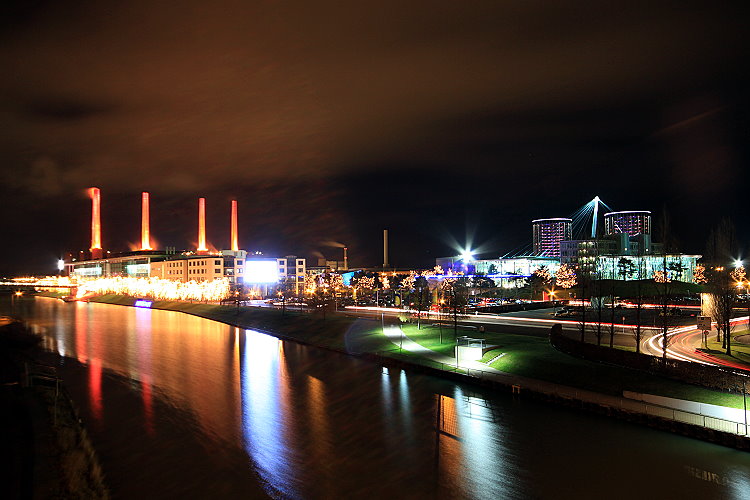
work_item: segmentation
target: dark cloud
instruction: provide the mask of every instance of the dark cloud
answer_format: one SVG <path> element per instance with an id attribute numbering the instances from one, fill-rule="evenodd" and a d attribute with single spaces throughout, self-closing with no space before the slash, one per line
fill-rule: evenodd
<path id="1" fill-rule="evenodd" d="M 39 118 L 43 120 L 60 121 L 66 122 L 91 118 L 102 115 L 107 115 L 113 112 L 115 108 L 112 104 L 108 104 L 100 102 L 91 102 L 80 99 L 68 98 L 42 97 L 23 104 L 21 112 L 29 115 L 34 118 Z"/>

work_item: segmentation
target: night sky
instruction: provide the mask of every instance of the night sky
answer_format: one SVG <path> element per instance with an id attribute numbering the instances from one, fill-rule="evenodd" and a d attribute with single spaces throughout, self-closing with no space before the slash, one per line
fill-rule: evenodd
<path id="1" fill-rule="evenodd" d="M 707 233 L 721 216 L 732 217 L 744 245 L 748 231 L 748 143 L 750 100 L 747 95 L 746 13 L 725 2 L 681 2 L 672 7 L 634 2 L 471 2 L 345 2 L 273 1 L 130 2 L 10 1 L 0 6 L 0 235 L 0 274 L 52 272 L 61 253 L 88 248 L 90 205 L 84 190 L 93 185 L 102 188 L 103 244 L 109 251 L 127 250 L 139 241 L 140 191 L 152 192 L 152 233 L 160 246 L 190 247 L 196 240 L 197 197 L 207 197 L 208 238 L 215 247 L 228 247 L 230 199 L 239 199 L 241 247 L 274 255 L 341 258 L 335 242 L 347 243 L 352 265 L 381 264 L 381 229 L 391 229 L 391 262 L 398 266 L 432 266 L 436 256 L 453 255 L 452 238 L 464 245 L 467 236 L 490 257 L 503 254 L 530 243 L 532 218 L 568 216 L 597 194 L 616 210 L 667 210 L 683 252 L 702 253 Z"/>

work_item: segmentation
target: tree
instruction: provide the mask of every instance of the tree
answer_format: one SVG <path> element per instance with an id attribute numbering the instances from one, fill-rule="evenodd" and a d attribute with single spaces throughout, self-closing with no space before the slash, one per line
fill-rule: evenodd
<path id="1" fill-rule="evenodd" d="M 709 303 L 709 310 L 713 319 L 717 324 L 717 335 L 722 339 L 722 347 L 726 350 L 726 354 L 731 356 L 731 316 L 736 301 L 737 289 L 729 264 L 736 253 L 737 245 L 734 227 L 730 220 L 725 218 L 719 224 L 710 234 L 706 254 L 706 261 L 712 264 L 707 272 Z M 735 276 L 739 276 L 741 272 L 737 271 Z"/>
<path id="2" fill-rule="evenodd" d="M 622 280 L 627 280 L 633 277 L 635 270 L 635 265 L 632 260 L 625 257 L 621 257 L 618 262 L 617 266 L 619 275 Z"/>
<path id="3" fill-rule="evenodd" d="M 673 322 L 673 313 L 674 309 L 671 305 L 673 290 L 673 281 L 670 275 L 670 268 L 675 269 L 675 265 L 671 260 L 670 254 L 676 247 L 676 243 L 671 232 L 670 218 L 665 208 L 662 212 L 660 220 L 659 229 L 663 247 L 661 258 L 662 264 L 660 270 L 655 270 L 653 276 L 655 285 L 660 297 L 659 311 L 660 317 L 660 334 L 662 338 L 662 359 L 666 361 L 668 348 L 670 341 L 669 331 Z"/>
<path id="4" fill-rule="evenodd" d="M 417 308 L 417 319 L 418 329 L 421 329 L 421 321 L 422 311 L 429 309 L 431 298 L 428 281 L 425 276 L 416 276 L 414 281 L 415 297 L 415 304 Z"/>
<path id="5" fill-rule="evenodd" d="M 559 268 L 554 278 L 556 286 L 566 289 L 574 287 L 577 283 L 577 278 L 575 270 L 567 264 L 562 264 Z"/>
<path id="6" fill-rule="evenodd" d="M 636 348 L 636 353 L 640 353 L 642 336 L 643 336 L 642 321 L 642 316 L 644 301 L 643 284 L 645 277 L 645 262 L 643 258 L 645 251 L 639 244 L 638 254 L 635 266 L 636 289 L 635 297 L 633 298 L 636 312 L 636 323 L 633 332 Z"/>
<path id="7" fill-rule="evenodd" d="M 707 284 L 708 280 L 706 276 L 706 267 L 702 264 L 696 264 L 693 275 L 693 282 L 697 284 Z"/>
<path id="8" fill-rule="evenodd" d="M 464 314 L 466 306 L 468 302 L 468 288 L 467 283 L 468 279 L 465 277 L 458 277 L 456 278 L 446 278 L 443 283 L 443 291 L 446 296 L 448 306 L 453 318 L 454 334 L 454 341 L 457 337 L 457 326 L 458 318 Z"/>

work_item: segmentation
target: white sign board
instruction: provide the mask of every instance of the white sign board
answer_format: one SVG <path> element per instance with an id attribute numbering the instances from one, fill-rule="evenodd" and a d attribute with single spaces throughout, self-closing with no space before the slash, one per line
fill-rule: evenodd
<path id="1" fill-rule="evenodd" d="M 698 316 L 697 319 L 697 328 L 698 330 L 707 331 L 711 330 L 711 317 L 707 316 Z"/>

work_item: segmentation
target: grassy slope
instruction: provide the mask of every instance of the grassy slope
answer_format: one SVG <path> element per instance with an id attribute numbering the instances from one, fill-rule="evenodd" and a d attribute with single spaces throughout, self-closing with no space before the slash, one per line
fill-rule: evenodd
<path id="1" fill-rule="evenodd" d="M 732 356 L 728 356 L 725 354 L 726 350 L 722 346 L 722 341 L 716 341 L 715 331 L 708 336 L 708 352 L 714 356 L 728 361 L 744 363 L 750 365 L 750 344 L 740 343 L 733 339 L 739 336 L 744 336 L 750 334 L 750 332 L 746 328 L 741 330 L 733 331 L 730 334 L 733 340 L 731 346 Z"/>
<path id="2" fill-rule="evenodd" d="M 655 376 L 639 371 L 613 365 L 589 361 L 565 354 L 553 348 L 547 339 L 522 335 L 485 333 L 482 337 L 486 339 L 488 345 L 496 345 L 497 348 L 485 354 L 482 361 L 487 362 L 502 353 L 502 357 L 494 361 L 490 366 L 499 370 L 527 377 L 566 385 L 613 395 L 621 395 L 623 390 L 647 393 L 738 408 L 742 408 L 743 404 L 742 397 L 708 389 Z M 416 326 L 408 325 L 404 329 L 408 336 L 421 345 L 441 354 L 451 355 L 453 347 L 453 333 L 452 329 L 447 333 L 444 328 L 444 344 L 440 344 L 438 327 L 428 327 L 417 331 Z M 476 331 L 462 331 L 458 335 L 479 336 Z"/>

